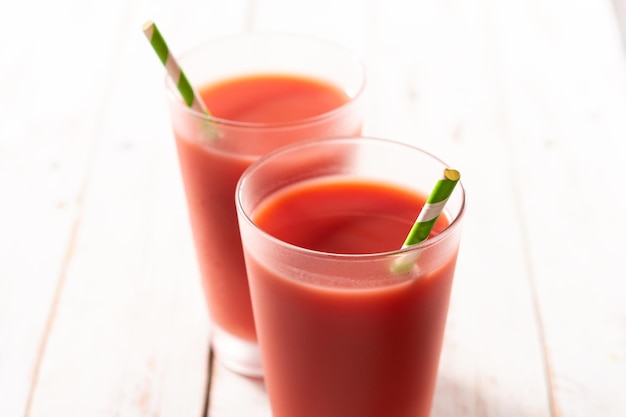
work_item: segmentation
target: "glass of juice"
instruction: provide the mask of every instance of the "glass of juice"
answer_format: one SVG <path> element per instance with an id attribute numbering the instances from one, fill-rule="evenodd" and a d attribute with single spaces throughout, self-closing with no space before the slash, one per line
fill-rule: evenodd
<path id="1" fill-rule="evenodd" d="M 210 116 L 186 107 L 174 85 L 168 78 L 166 87 L 171 118 L 203 288 L 212 322 L 212 347 L 218 360 L 236 372 L 251 376 L 261 376 L 262 372 L 238 227 L 234 200 L 236 183 L 244 169 L 260 156 L 283 145 L 310 138 L 360 134 L 362 124 L 361 99 L 365 81 L 364 66 L 354 53 L 339 46 L 319 39 L 289 34 L 253 33 L 220 38 L 199 46 L 177 59 L 205 103 Z"/>
<path id="2" fill-rule="evenodd" d="M 238 183 L 236 202 L 268 395 L 274 417 L 427 417 L 430 412 L 460 239 L 464 204 L 464 190 L 459 182 L 428 239 L 419 244 L 400 249 L 430 191 L 443 174 L 445 163 L 420 149 L 394 141 L 372 138 L 339 138 L 307 141 L 285 147 L 261 158 L 245 172 Z"/>

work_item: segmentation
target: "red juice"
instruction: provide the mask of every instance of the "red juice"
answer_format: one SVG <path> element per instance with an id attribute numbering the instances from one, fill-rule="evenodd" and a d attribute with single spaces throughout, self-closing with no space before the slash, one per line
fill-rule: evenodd
<path id="1" fill-rule="evenodd" d="M 236 184 L 243 171 L 261 154 L 285 144 L 314 137 L 338 135 L 358 135 L 361 127 L 352 114 L 348 115 L 337 110 L 351 100 L 346 93 L 331 85 L 312 79 L 280 74 L 260 74 L 225 80 L 219 83 L 206 86 L 199 91 L 216 122 L 211 125 L 219 138 L 202 138 L 199 132 L 206 126 L 189 112 L 177 110 L 179 119 L 174 121 L 174 130 L 196 250 L 201 272 L 204 292 L 212 319 L 222 329 L 239 338 L 252 341 L 256 339 L 248 286 L 237 222 L 234 198 Z M 329 113 L 333 116 L 321 116 Z"/>
<path id="2" fill-rule="evenodd" d="M 356 258 L 350 261 L 320 261 L 317 267 L 315 257 L 307 258 L 304 266 L 273 248 L 259 250 L 255 242 L 245 249 L 267 388 L 274 417 L 425 417 L 429 415 L 436 377 L 458 247 L 442 252 L 425 250 L 417 263 L 425 268 L 414 267 L 412 271 L 397 275 L 391 274 L 389 262 L 383 265 Z M 304 248 L 335 254 L 369 254 L 398 250 L 425 201 L 425 196 L 388 184 L 368 181 L 328 179 L 306 181 L 284 188 L 262 201 L 251 215 L 256 226 L 282 241 Z M 441 215 L 432 233 L 434 237 L 448 226 L 448 219 Z"/>

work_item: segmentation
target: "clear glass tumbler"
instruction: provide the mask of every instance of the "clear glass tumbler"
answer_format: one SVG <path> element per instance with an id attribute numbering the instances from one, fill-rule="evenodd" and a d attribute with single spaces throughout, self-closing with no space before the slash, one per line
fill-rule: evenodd
<path id="1" fill-rule="evenodd" d="M 238 183 L 236 203 L 268 395 L 274 417 L 381 417 L 427 417 L 430 412 L 460 239 L 465 200 L 463 186 L 459 183 L 448 200 L 431 237 L 416 245 L 400 249 L 420 209 L 437 180 L 441 178 L 446 164 L 423 150 L 394 141 L 371 138 L 340 138 L 308 141 L 284 147 L 259 159 L 243 175 Z"/>
<path id="2" fill-rule="evenodd" d="M 318 113 L 287 119 L 283 117 L 287 111 L 305 109 L 314 105 L 311 98 L 292 96 L 291 90 L 281 93 L 291 100 L 282 111 L 254 116 L 253 120 L 241 120 L 236 116 L 221 116 L 216 109 L 221 113 L 231 111 L 234 106 L 255 108 L 271 103 L 275 98 L 276 83 L 267 80 L 255 87 L 255 91 L 265 89 L 271 93 L 266 99 L 262 94 L 254 99 L 240 87 L 238 95 L 226 93 L 215 99 L 209 116 L 185 106 L 173 82 L 166 80 L 166 87 L 170 113 L 186 195 L 188 209 L 204 291 L 213 325 L 212 344 L 217 359 L 236 372 L 252 376 L 262 375 L 247 281 L 238 228 L 234 200 L 236 184 L 242 172 L 260 156 L 283 145 L 306 139 L 342 135 L 359 135 L 362 125 L 361 98 L 365 83 L 365 75 L 362 63 L 354 53 L 339 46 L 319 39 L 288 34 L 266 33 L 252 33 L 212 40 L 182 55 L 178 60 L 185 73 L 202 95 L 204 88 L 229 82 L 239 83 L 246 78 L 265 76 L 305 78 L 334 88 L 346 97 L 341 104 Z"/>

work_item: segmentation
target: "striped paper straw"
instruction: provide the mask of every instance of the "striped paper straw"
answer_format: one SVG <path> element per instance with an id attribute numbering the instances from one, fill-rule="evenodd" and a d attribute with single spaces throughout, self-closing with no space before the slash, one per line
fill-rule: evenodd
<path id="1" fill-rule="evenodd" d="M 448 199 L 452 193 L 456 185 L 460 178 L 460 174 L 457 170 L 445 168 L 443 178 L 439 179 L 435 185 L 426 203 L 420 212 L 402 247 L 404 248 L 421 242 L 427 239 L 434 225 L 441 213 Z"/>
<path id="2" fill-rule="evenodd" d="M 460 178 L 460 173 L 452 169 L 445 169 L 442 178 L 437 181 L 426 203 L 420 212 L 402 247 L 405 248 L 423 241 L 427 239 L 432 229 Z M 411 270 L 416 263 L 420 255 L 420 251 L 413 253 L 407 253 L 395 260 L 391 266 L 391 270 L 396 273 L 403 273 Z"/>
<path id="3" fill-rule="evenodd" d="M 192 108 L 197 111 L 207 114 L 209 113 L 203 102 L 190 83 L 174 57 L 170 52 L 166 43 L 155 23 L 151 21 L 147 21 L 143 26 L 143 31 L 166 69 L 168 75 L 177 88 L 188 107 Z"/>

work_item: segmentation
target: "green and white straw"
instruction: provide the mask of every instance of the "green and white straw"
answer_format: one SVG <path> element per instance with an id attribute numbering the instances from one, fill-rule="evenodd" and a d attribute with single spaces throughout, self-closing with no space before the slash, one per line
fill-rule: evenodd
<path id="1" fill-rule="evenodd" d="M 443 210 L 447 201 L 454 189 L 460 178 L 460 174 L 457 170 L 445 168 L 442 179 L 438 180 L 417 218 L 402 247 L 404 248 L 418 243 L 427 239 L 433 227 Z"/>
<path id="2" fill-rule="evenodd" d="M 446 168 L 443 173 L 443 177 L 437 181 L 426 202 L 406 238 L 402 248 L 417 244 L 427 239 L 453 191 L 460 179 L 460 174 L 457 170 Z M 405 272 L 411 269 L 419 257 L 419 253 L 414 254 L 408 254 L 397 259 L 391 268 L 395 272 Z"/>
<path id="3" fill-rule="evenodd" d="M 143 31 L 157 54 L 160 60 L 165 67 L 168 75 L 177 88 L 188 107 L 192 108 L 197 111 L 207 114 L 209 113 L 200 97 L 194 89 L 171 52 L 155 23 L 151 21 L 147 21 L 143 26 Z"/>

